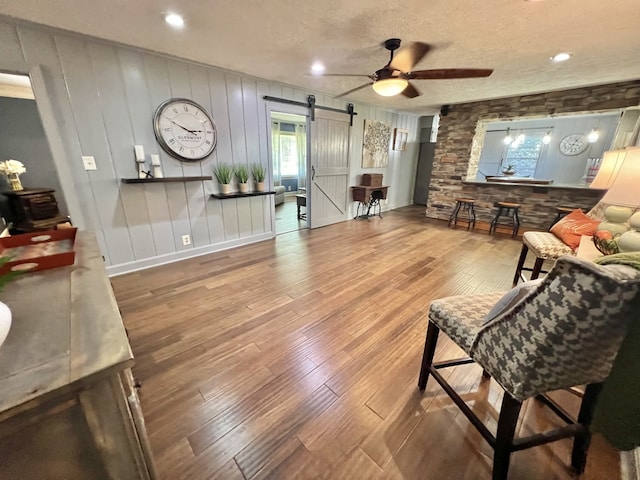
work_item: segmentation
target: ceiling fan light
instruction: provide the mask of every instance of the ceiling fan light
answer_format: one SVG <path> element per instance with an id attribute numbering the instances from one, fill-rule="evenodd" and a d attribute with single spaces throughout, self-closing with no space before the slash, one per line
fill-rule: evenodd
<path id="1" fill-rule="evenodd" d="M 376 93 L 382 96 L 392 96 L 396 95 L 400 93 L 408 86 L 408 82 L 406 79 L 398 78 L 389 78 L 385 79 L 379 80 L 373 83 L 373 88 Z"/>

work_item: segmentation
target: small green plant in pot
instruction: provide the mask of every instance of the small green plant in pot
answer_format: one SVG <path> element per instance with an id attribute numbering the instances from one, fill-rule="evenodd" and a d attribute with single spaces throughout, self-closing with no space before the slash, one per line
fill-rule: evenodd
<path id="1" fill-rule="evenodd" d="M 256 185 L 256 190 L 261 192 L 264 191 L 264 181 L 266 177 L 266 171 L 263 164 L 259 163 L 254 163 L 251 168 L 251 173 L 253 177 L 254 181 Z"/>
<path id="2" fill-rule="evenodd" d="M 221 193 L 226 194 L 231 193 L 231 188 L 230 184 L 234 174 L 234 170 L 232 166 L 228 163 L 220 163 L 212 170 L 215 176 L 220 185 L 221 189 Z"/>
<path id="3" fill-rule="evenodd" d="M 235 167 L 234 172 L 235 170 L 235 175 L 238 181 L 239 187 L 239 192 L 244 193 L 248 192 L 249 168 L 244 164 L 240 164 Z"/>
<path id="4" fill-rule="evenodd" d="M 502 173 L 505 175 L 514 175 L 516 172 L 515 168 L 513 164 L 508 164 L 506 168 Z"/>

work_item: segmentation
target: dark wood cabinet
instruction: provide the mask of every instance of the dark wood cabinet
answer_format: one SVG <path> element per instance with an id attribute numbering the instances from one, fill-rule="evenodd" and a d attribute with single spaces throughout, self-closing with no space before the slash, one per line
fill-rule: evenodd
<path id="1" fill-rule="evenodd" d="M 17 233 L 24 233 L 38 231 L 42 231 L 54 229 L 57 224 L 68 221 L 68 217 L 60 214 L 57 201 L 54 195 L 55 190 L 48 188 L 32 188 L 18 191 L 9 191 L 1 192 L 7 197 L 10 216 L 8 219 L 13 225 L 13 230 Z"/>

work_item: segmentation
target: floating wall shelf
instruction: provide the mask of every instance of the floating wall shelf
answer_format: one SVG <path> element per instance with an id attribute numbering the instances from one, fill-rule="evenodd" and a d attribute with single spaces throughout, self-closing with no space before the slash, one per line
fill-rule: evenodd
<path id="1" fill-rule="evenodd" d="M 260 192 L 257 191 L 253 192 L 245 192 L 247 193 L 234 192 L 227 194 L 211 194 L 211 197 L 218 199 L 238 198 L 245 197 L 257 196 L 270 195 L 275 194 L 275 191 L 268 191 Z"/>
<path id="2" fill-rule="evenodd" d="M 201 181 L 212 180 L 212 176 L 191 176 L 189 177 L 174 177 L 152 178 L 125 178 L 121 179 L 122 183 L 128 184 L 149 183 L 161 183 L 178 182 Z"/>

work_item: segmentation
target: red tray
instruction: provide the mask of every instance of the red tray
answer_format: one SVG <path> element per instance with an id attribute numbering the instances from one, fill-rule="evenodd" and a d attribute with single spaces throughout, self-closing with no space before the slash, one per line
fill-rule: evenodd
<path id="1" fill-rule="evenodd" d="M 0 275 L 10 271 L 37 271 L 74 264 L 75 258 L 74 244 L 77 228 L 64 229 L 29 233 L 0 238 L 0 256 L 8 256 L 12 259 L 0 268 Z"/>

